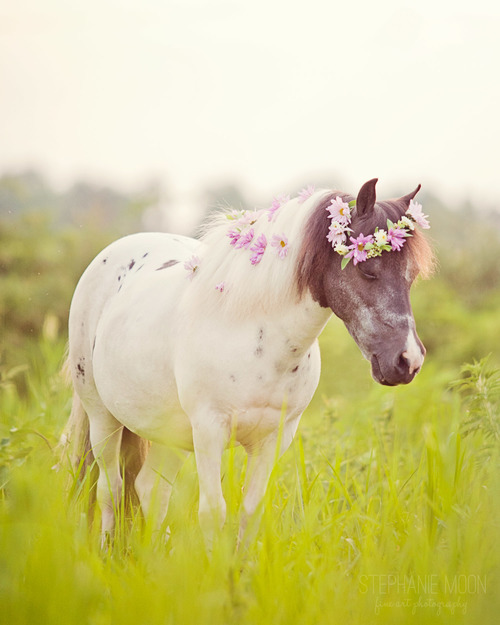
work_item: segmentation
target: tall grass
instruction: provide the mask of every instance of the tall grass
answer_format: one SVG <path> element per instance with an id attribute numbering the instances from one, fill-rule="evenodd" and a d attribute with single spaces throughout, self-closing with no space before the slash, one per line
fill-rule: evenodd
<path id="1" fill-rule="evenodd" d="M 105 624 L 300 623 L 495 623 L 500 607 L 498 526 L 500 517 L 499 452 L 480 426 L 468 436 L 465 423 L 481 409 L 473 379 L 489 386 L 489 418 L 498 418 L 497 373 L 488 370 L 487 363 L 465 373 L 467 388 L 450 388 L 450 381 L 461 372 L 443 370 L 429 361 L 411 386 L 387 390 L 366 381 L 366 369 L 357 375 L 364 394 L 355 393 L 356 381 L 351 378 L 344 397 L 335 391 L 324 397 L 324 380 L 312 407 L 304 416 L 297 439 L 275 468 L 264 503 L 260 529 L 246 546 L 236 549 L 238 516 L 245 462 L 240 448 L 226 451 L 223 466 L 223 486 L 228 505 L 228 521 L 216 540 L 211 558 L 206 557 L 197 520 L 197 477 L 192 457 L 179 474 L 168 517 L 172 537 L 166 545 L 137 513 L 119 527 L 116 540 L 107 552 L 100 549 L 98 521 L 91 523 L 88 507 L 90 482 L 84 480 L 78 496 L 68 497 L 68 472 L 63 463 L 57 472 L 57 439 L 69 411 L 70 395 L 58 373 L 64 345 L 46 337 L 25 354 L 31 370 L 4 371 L 1 384 L 0 477 L 0 622 L 7 624 Z M 26 376 L 30 398 L 24 401 L 15 388 L 14 376 Z M 487 442 L 489 455 L 481 454 Z"/>

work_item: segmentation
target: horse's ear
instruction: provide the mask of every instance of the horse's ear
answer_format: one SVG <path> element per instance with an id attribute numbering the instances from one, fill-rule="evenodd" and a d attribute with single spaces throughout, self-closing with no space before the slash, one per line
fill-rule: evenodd
<path id="1" fill-rule="evenodd" d="M 415 190 L 408 194 L 400 198 L 400 199 L 405 205 L 409 205 L 410 201 L 414 198 L 421 188 L 421 187 L 420 183 Z"/>
<path id="2" fill-rule="evenodd" d="M 356 212 L 358 216 L 364 215 L 373 210 L 375 204 L 376 198 L 376 193 L 375 189 L 378 179 L 374 178 L 363 185 L 360 190 L 357 197 L 356 202 Z"/>

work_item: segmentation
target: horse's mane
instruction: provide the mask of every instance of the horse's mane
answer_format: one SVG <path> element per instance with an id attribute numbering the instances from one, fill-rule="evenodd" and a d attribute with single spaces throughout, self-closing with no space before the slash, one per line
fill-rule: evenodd
<path id="1" fill-rule="evenodd" d="M 269 220 L 267 211 L 261 211 L 253 226 L 255 242 L 262 233 L 267 238 L 267 248 L 258 264 L 252 265 L 250 261 L 252 254 L 250 250 L 231 246 L 228 233 L 235 222 L 230 219 L 231 211 L 226 210 L 217 211 L 202 227 L 199 251 L 200 264 L 186 292 L 192 304 L 208 310 L 215 309 L 234 318 L 278 312 L 291 302 L 298 301 L 306 290 L 311 280 L 320 276 L 328 265 L 336 259 L 340 262 L 327 239 L 329 222 L 326 215 L 326 208 L 337 195 L 347 202 L 356 198 L 340 191 L 322 190 L 314 192 L 304 203 L 297 198 L 286 201 L 276 212 L 273 219 Z M 395 223 L 405 212 L 407 207 L 399 199 L 377 203 L 374 210 L 366 217 L 353 220 L 354 234 L 374 232 L 375 227 L 387 228 L 387 217 Z M 416 229 L 401 253 L 409 254 L 423 277 L 429 276 L 434 266 L 434 255 L 426 237 Z M 270 245 L 273 234 L 284 235 L 288 240 L 288 253 L 282 260 Z M 222 292 L 215 288 L 221 284 L 225 285 Z"/>
<path id="2" fill-rule="evenodd" d="M 199 250 L 200 264 L 188 290 L 193 298 L 203 307 L 215 307 L 233 317 L 243 317 L 263 313 L 268 314 L 281 309 L 288 303 L 299 300 L 299 293 L 295 277 L 295 270 L 301 250 L 304 226 L 319 200 L 328 192 L 318 191 L 301 203 L 300 198 L 294 198 L 283 203 L 271 221 L 268 217 L 268 212 L 264 210 L 252 226 L 254 230 L 254 242 L 263 233 L 267 240 L 267 248 L 258 264 L 252 265 L 250 261 L 252 253 L 249 249 L 236 249 L 230 243 L 228 233 L 234 222 L 228 219 L 232 211 L 219 211 L 202 226 L 200 246 Z M 284 259 L 279 258 L 271 243 L 274 234 L 288 238 L 288 252 Z M 219 292 L 215 287 L 224 282 L 224 292 Z"/>

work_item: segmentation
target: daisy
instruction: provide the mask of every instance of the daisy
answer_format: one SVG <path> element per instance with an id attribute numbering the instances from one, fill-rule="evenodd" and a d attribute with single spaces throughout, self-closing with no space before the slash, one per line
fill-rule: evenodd
<path id="1" fill-rule="evenodd" d="M 345 243 L 346 239 L 346 235 L 348 231 L 352 231 L 343 224 L 341 224 L 337 221 L 333 220 L 330 225 L 329 230 L 327 238 L 334 248 L 337 243 Z"/>
<path id="2" fill-rule="evenodd" d="M 250 210 L 244 211 L 242 215 L 238 220 L 238 225 L 243 226 L 248 225 L 252 225 L 256 222 L 260 215 L 260 211 L 255 210 Z"/>
<path id="3" fill-rule="evenodd" d="M 315 191 L 315 187 L 312 185 L 308 185 L 307 187 L 302 189 L 298 194 L 298 202 L 301 204 L 305 202 Z"/>
<path id="4" fill-rule="evenodd" d="M 377 245 L 381 246 L 386 245 L 387 245 L 388 241 L 388 235 L 386 231 L 382 229 L 380 230 L 376 230 L 374 234 L 374 239 Z"/>
<path id="5" fill-rule="evenodd" d="M 267 241 L 266 236 L 262 233 L 256 240 L 255 244 L 249 250 L 255 253 L 250 257 L 250 262 L 254 265 L 258 264 L 261 260 L 267 246 Z"/>
<path id="6" fill-rule="evenodd" d="M 331 200 L 331 205 L 326 208 L 330 213 L 330 219 L 334 220 L 342 224 L 349 225 L 351 218 L 350 209 L 348 203 L 344 202 L 338 195 L 336 198 Z"/>
<path id="7" fill-rule="evenodd" d="M 225 215 L 228 220 L 234 220 L 236 221 L 240 219 L 243 215 L 245 211 L 233 209 L 230 212 Z"/>
<path id="8" fill-rule="evenodd" d="M 334 248 L 335 252 L 336 252 L 341 255 L 344 256 L 349 252 L 349 247 L 346 245 L 342 243 L 337 243 Z"/>
<path id="9" fill-rule="evenodd" d="M 398 225 L 399 225 L 404 228 L 408 228 L 408 229 L 413 231 L 415 229 L 416 223 L 415 221 L 405 215 L 398 221 Z"/>
<path id="10" fill-rule="evenodd" d="M 275 247 L 278 255 L 280 259 L 284 259 L 288 253 L 289 247 L 288 241 L 287 237 L 283 234 L 281 236 L 274 234 L 271 241 L 271 246 Z"/>
<path id="11" fill-rule="evenodd" d="M 227 233 L 227 235 L 231 240 L 230 245 L 234 246 L 237 244 L 239 240 L 241 235 L 241 231 L 238 229 L 231 228 Z"/>
<path id="12" fill-rule="evenodd" d="M 276 213 L 281 206 L 289 201 L 290 198 L 288 194 L 285 196 L 281 196 L 274 199 L 271 206 L 267 212 L 268 217 L 268 221 L 273 221 L 276 217 Z"/>
<path id="13" fill-rule="evenodd" d="M 352 258 L 355 265 L 359 262 L 367 261 L 368 250 L 366 250 L 366 245 L 373 242 L 373 236 L 371 235 L 365 236 L 361 233 L 357 238 L 350 237 L 351 244 L 349 247 L 349 252 L 344 256 L 350 259 Z"/>
<path id="14" fill-rule="evenodd" d="M 197 255 L 193 255 L 189 260 L 184 263 L 184 268 L 189 272 L 188 276 L 191 280 L 194 276 L 196 271 L 199 269 L 200 259 Z"/>
<path id="15" fill-rule="evenodd" d="M 429 229 L 430 225 L 428 220 L 428 216 L 423 214 L 422 209 L 422 205 L 412 199 L 410 202 L 409 208 L 406 212 L 418 225 L 424 229 Z"/>
<path id="16" fill-rule="evenodd" d="M 252 241 L 254 236 L 254 230 L 255 229 L 251 228 L 245 232 L 240 234 L 240 236 L 235 244 L 235 249 L 242 249 L 240 248 L 248 249 L 248 248 Z"/>
<path id="17" fill-rule="evenodd" d="M 408 235 L 407 231 L 404 229 L 396 226 L 389 229 L 387 239 L 391 246 L 392 251 L 400 251 L 405 243 L 405 240 Z"/>

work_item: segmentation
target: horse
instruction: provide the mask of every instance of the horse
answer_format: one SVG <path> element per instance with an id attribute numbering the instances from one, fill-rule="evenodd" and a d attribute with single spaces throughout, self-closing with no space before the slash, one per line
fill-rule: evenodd
<path id="1" fill-rule="evenodd" d="M 114 533 L 116 507 L 122 492 L 123 472 L 120 462 L 120 450 L 127 440 L 139 457 L 134 486 L 143 513 L 157 529 L 163 528 L 173 484 L 187 454 L 194 451 L 199 484 L 199 521 L 208 551 L 225 520 L 226 506 L 221 487 L 221 457 L 228 444 L 241 444 L 248 455 L 240 533 L 260 505 L 276 458 L 291 445 L 302 414 L 312 398 L 321 376 L 318 337 L 333 313 L 340 318 L 370 364 L 374 380 L 386 386 L 411 383 L 423 364 L 425 349 L 417 334 L 409 297 L 410 287 L 418 274 L 427 275 L 432 267 L 432 251 L 424 234 L 403 224 L 420 185 L 409 195 L 377 203 L 374 178 L 363 185 L 356 197 L 342 191 L 308 188 L 293 198 L 276 198 L 270 209 L 218 212 L 198 239 L 167 233 L 136 233 L 117 240 L 97 255 L 80 278 L 70 306 L 68 363 L 74 388 L 73 405 L 67 429 L 67 441 L 89 438 L 88 450 L 99 467 L 96 495 L 100 509 L 103 541 Z M 388 244 L 390 225 L 404 233 L 404 245 Z M 156 482 L 158 499 L 153 506 L 152 493 Z"/>

